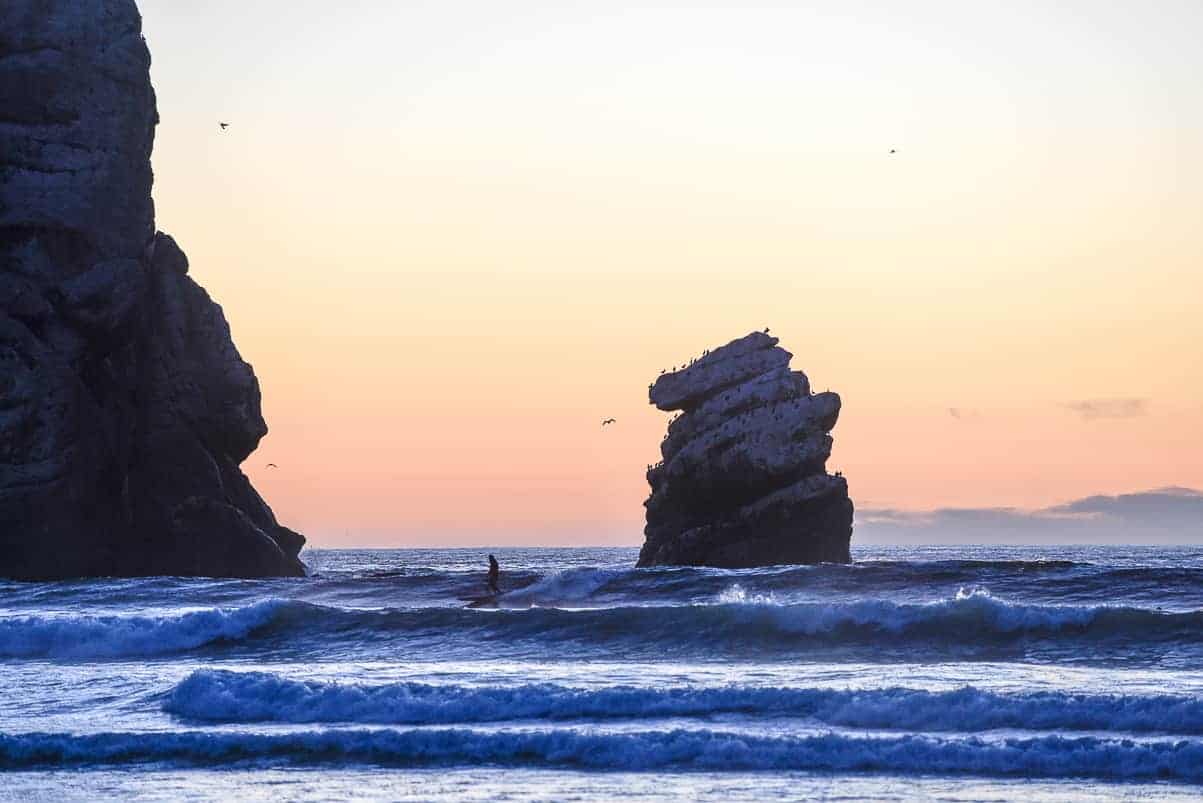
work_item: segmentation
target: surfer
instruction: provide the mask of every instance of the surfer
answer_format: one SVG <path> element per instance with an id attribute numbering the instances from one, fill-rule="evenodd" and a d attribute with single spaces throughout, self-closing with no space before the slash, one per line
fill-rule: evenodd
<path id="1" fill-rule="evenodd" d="M 500 572 L 499 565 L 493 554 L 488 555 L 489 567 L 487 578 L 487 585 L 491 593 L 495 595 L 500 593 L 498 585 L 498 581 Z"/>

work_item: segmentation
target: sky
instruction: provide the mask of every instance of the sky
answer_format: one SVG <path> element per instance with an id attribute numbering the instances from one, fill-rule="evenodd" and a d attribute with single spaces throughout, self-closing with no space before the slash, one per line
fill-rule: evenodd
<path id="1" fill-rule="evenodd" d="M 898 515 L 931 522 L 938 510 L 1007 510 L 1034 515 L 1084 497 L 1203 486 L 1203 48 L 1203 3 L 1185 2 L 838 2 L 751 4 L 506 3 L 278 0 L 141 0 L 161 118 L 153 161 L 158 222 L 189 253 L 192 274 L 224 307 L 240 350 L 260 377 L 270 434 L 243 466 L 281 519 L 319 545 L 640 544 L 646 464 L 654 462 L 667 417 L 647 404 L 646 386 L 662 369 L 769 325 L 817 390 L 837 390 L 845 402 L 828 468 L 844 472 L 859 510 L 857 533 Z"/>

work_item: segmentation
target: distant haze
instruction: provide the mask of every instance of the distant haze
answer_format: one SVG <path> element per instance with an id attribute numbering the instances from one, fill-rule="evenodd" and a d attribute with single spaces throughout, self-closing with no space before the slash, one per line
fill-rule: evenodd
<path id="1" fill-rule="evenodd" d="M 967 541 L 1006 531 L 1044 539 L 1065 500 L 1167 487 L 1203 487 L 1203 91 L 1203 4 L 1197 2 L 836 2 L 659 7 L 633 3 L 411 3 L 311 0 L 141 0 L 161 116 L 154 160 L 159 226 L 180 240 L 196 277 L 225 308 L 242 354 L 257 368 L 271 432 L 244 467 L 283 520 L 319 544 L 640 543 L 646 466 L 655 461 L 666 417 L 646 405 L 646 385 L 662 370 L 747 332 L 770 326 L 818 390 L 835 389 L 845 399 L 829 470 L 843 470 L 860 513 L 854 539 L 911 538 L 919 525 Z M 1070 525 L 1074 540 L 1119 538 L 1118 512 L 1099 511 L 1099 520 Z"/>

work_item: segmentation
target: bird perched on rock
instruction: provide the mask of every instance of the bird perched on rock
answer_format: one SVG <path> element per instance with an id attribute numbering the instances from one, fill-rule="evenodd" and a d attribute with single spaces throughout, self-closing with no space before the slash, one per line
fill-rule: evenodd
<path id="1" fill-rule="evenodd" d="M 608 418 L 602 421 L 602 426 L 604 427 L 611 424 L 616 423 L 616 419 L 612 418 Z"/>

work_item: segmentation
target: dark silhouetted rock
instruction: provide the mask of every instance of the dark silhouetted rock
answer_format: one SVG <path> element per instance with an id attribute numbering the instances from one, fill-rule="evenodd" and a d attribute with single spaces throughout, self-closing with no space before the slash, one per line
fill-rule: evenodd
<path id="1" fill-rule="evenodd" d="M 830 432 L 839 417 L 840 397 L 832 392 L 812 394 L 806 375 L 789 367 L 792 355 L 777 345 L 777 338 L 756 332 L 710 352 L 681 370 L 662 375 L 650 389 L 650 401 L 661 410 L 682 412 L 670 424 L 661 448 L 663 462 L 649 468 L 648 479 L 652 492 L 646 503 L 646 537 L 638 565 L 695 565 L 738 568 L 767 565 L 849 561 L 853 508 L 844 477 L 827 475 L 825 465 L 833 447 Z"/>
<path id="2" fill-rule="evenodd" d="M 155 232 L 150 158 L 157 116 L 140 16 L 133 0 L 5 0 L 0 9 L 0 340 L 0 576 L 27 578 L 165 574 L 251 577 L 304 574 L 298 555 L 305 539 L 280 525 L 239 468 L 266 432 L 256 376 L 239 355 L 220 307 L 188 275 L 188 260 L 171 237 Z"/>

